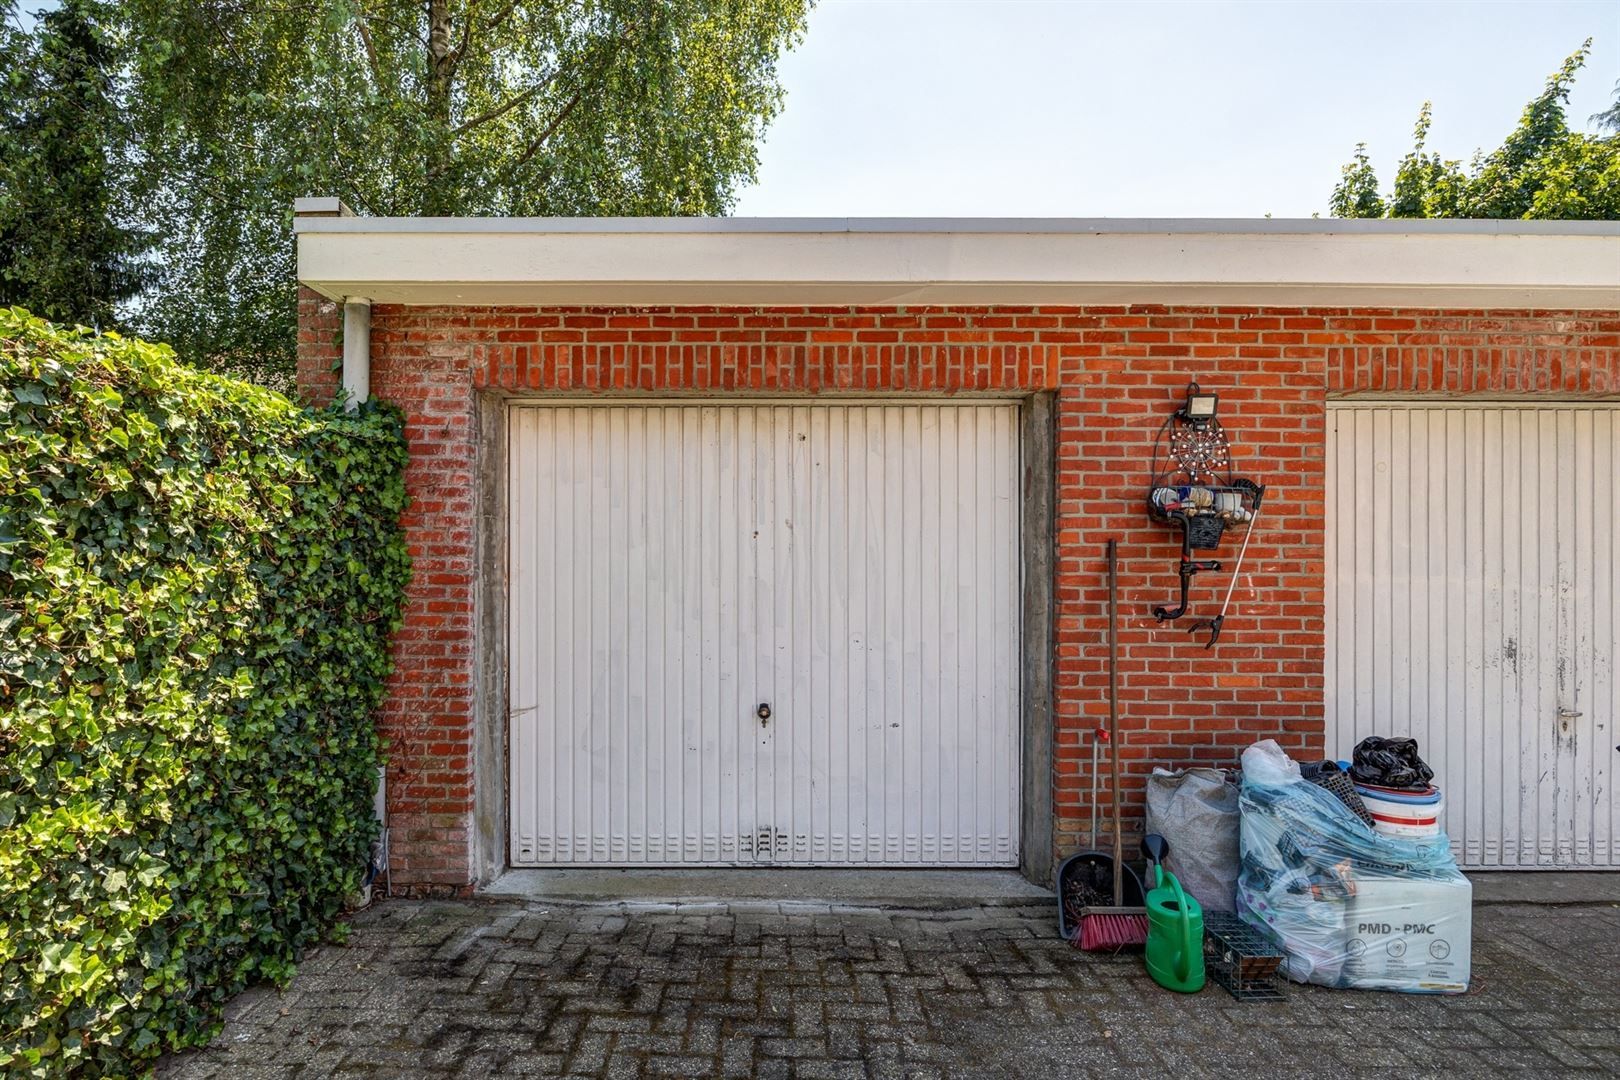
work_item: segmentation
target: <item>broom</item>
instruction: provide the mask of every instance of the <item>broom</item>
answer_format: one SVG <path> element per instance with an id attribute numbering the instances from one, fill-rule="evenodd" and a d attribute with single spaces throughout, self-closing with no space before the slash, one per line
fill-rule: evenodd
<path id="1" fill-rule="evenodd" d="M 1117 728 L 1118 718 L 1118 691 L 1117 668 L 1118 657 L 1117 540 L 1109 539 L 1107 550 L 1109 598 L 1108 646 L 1109 650 L 1109 732 L 1113 837 L 1113 906 L 1090 906 L 1081 910 L 1074 945 L 1083 951 L 1114 951 L 1128 947 L 1146 945 L 1148 931 L 1148 922 L 1145 907 L 1128 907 L 1123 904 L 1123 849 L 1121 832 Z"/>

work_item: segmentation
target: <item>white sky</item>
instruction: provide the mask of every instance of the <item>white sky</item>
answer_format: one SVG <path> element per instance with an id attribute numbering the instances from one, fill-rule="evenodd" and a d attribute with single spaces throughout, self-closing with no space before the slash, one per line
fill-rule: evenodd
<path id="1" fill-rule="evenodd" d="M 1461 160 L 1499 145 L 1526 103 L 1587 36 L 1597 40 L 1570 102 L 1570 122 L 1585 130 L 1588 116 L 1608 106 L 1620 69 L 1620 0 L 1558 2 L 1318 3 L 1303 2 L 1091 3 L 1078 0 L 819 0 L 803 43 L 781 63 L 787 106 L 766 136 L 759 183 L 741 194 L 738 215 L 938 216 L 1326 216 L 1329 195 L 1356 142 L 1366 141 L 1386 191 L 1424 99 L 1435 103 L 1429 148 Z"/>

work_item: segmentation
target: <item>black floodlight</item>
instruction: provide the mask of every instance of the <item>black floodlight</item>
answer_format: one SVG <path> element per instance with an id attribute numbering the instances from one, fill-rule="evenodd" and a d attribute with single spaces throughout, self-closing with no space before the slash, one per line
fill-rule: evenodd
<path id="1" fill-rule="evenodd" d="M 1184 421 L 1197 424 L 1206 423 L 1216 418 L 1218 402 L 1218 395 L 1213 393 L 1202 393 L 1198 384 L 1194 382 L 1188 385 L 1186 400 L 1179 414 Z"/>

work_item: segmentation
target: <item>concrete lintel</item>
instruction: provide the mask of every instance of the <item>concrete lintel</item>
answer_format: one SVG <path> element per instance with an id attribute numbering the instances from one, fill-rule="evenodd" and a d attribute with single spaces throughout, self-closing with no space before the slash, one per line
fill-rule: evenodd
<path id="1" fill-rule="evenodd" d="M 867 305 L 881 306 L 1154 304 L 1531 309 L 1620 307 L 1620 233 L 1350 231 L 1344 232 L 895 231 L 636 231 L 525 230 L 508 218 L 503 228 L 411 230 L 368 226 L 385 219 L 299 218 L 298 267 L 299 281 L 328 296 L 366 295 L 378 303 L 651 306 L 694 304 L 726 306 Z"/>

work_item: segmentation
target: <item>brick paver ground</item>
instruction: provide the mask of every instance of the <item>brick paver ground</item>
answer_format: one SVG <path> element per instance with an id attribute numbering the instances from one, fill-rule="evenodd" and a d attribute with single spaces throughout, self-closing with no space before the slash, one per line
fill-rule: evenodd
<path id="1" fill-rule="evenodd" d="M 1311 1076 L 1554 1075 L 1585 1073 L 1620 1075 L 1620 905 L 1476 905 L 1473 992 L 1446 998 L 1288 987 L 1280 1003 L 1238 1003 L 1216 986 L 1189 997 L 1161 991 L 1144 976 L 1139 957 L 1080 955 L 1057 938 L 1048 906 L 899 911 L 809 904 L 599 905 L 395 901 L 357 915 L 349 946 L 324 948 L 307 959 L 287 991 L 252 990 L 233 1003 L 227 1028 L 209 1049 L 163 1063 L 161 1075 L 174 1078 L 493 1076 L 861 1077 Z"/>

